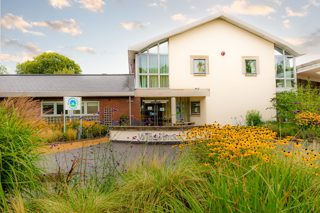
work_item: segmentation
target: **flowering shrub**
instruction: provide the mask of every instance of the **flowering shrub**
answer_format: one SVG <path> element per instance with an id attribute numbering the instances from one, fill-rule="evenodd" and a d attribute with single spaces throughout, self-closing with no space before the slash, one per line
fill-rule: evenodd
<path id="1" fill-rule="evenodd" d="M 213 125 L 198 127 L 192 129 L 185 132 L 185 139 L 184 137 L 185 144 L 180 144 L 181 149 L 186 146 L 191 148 L 191 149 L 202 162 L 206 165 L 209 163 L 217 164 L 217 163 L 241 160 L 249 157 L 262 160 L 266 162 L 272 161 L 275 155 L 280 156 L 280 159 L 286 157 L 291 157 L 299 163 L 303 163 L 307 165 L 319 165 L 320 153 L 312 150 L 304 150 L 296 139 L 295 143 L 290 143 L 293 138 L 291 137 L 287 137 L 283 139 L 278 139 L 276 133 L 264 127 L 255 127 L 233 126 L 228 125 L 222 126 L 215 124 Z"/>
<path id="2" fill-rule="evenodd" d="M 295 120 L 295 115 L 300 112 L 305 111 L 316 113 L 320 113 L 320 92 L 318 88 L 314 87 L 309 83 L 304 86 L 299 86 L 296 91 L 288 91 L 277 93 L 276 97 L 272 99 L 273 106 L 277 112 L 277 120 L 280 122 L 290 122 Z"/>
<path id="3" fill-rule="evenodd" d="M 316 113 L 308 112 L 301 112 L 297 114 L 296 113 L 295 119 L 296 123 L 300 126 L 307 127 L 319 127 L 320 123 L 320 115 Z"/>

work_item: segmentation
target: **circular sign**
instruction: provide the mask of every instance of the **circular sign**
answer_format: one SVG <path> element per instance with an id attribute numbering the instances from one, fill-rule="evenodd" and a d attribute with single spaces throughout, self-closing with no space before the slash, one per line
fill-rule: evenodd
<path id="1" fill-rule="evenodd" d="M 77 108 L 78 104 L 78 100 L 74 98 L 70 98 L 69 100 L 68 98 L 68 104 L 71 109 L 77 109 L 78 107 Z"/>

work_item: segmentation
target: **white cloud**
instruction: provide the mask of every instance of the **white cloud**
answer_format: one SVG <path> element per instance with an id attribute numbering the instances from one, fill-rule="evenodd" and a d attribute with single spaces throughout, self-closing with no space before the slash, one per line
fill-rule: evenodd
<path id="1" fill-rule="evenodd" d="M 273 1 L 276 5 L 281 6 L 282 4 L 282 0 L 273 0 Z"/>
<path id="2" fill-rule="evenodd" d="M 24 33 L 27 33 L 39 36 L 43 36 L 44 34 L 40 32 L 33 31 L 29 30 L 32 29 L 32 24 L 31 24 L 22 18 L 24 17 L 14 15 L 10 13 L 9 13 L 0 19 L 0 24 L 1 28 L 10 29 L 17 29 Z"/>
<path id="3" fill-rule="evenodd" d="M 195 21 L 199 19 L 189 18 L 185 15 L 181 13 L 178 13 L 173 15 L 172 14 L 171 19 L 174 21 L 178 21 L 188 23 L 194 22 Z"/>
<path id="4" fill-rule="evenodd" d="M 21 58 L 15 55 L 13 55 L 5 53 L 0 53 L 0 61 L 7 62 L 20 62 L 21 60 Z"/>
<path id="5" fill-rule="evenodd" d="M 29 52 L 30 53 L 35 55 L 40 53 L 41 51 L 41 49 L 37 46 L 35 44 L 29 43 L 25 43 L 27 44 L 22 43 L 17 40 L 11 39 L 4 39 L 1 43 L 5 46 L 13 46 L 24 50 Z"/>
<path id="6" fill-rule="evenodd" d="M 89 10 L 93 12 L 103 12 L 104 6 L 105 4 L 104 0 L 80 0 L 79 2 L 82 6 L 84 8 Z"/>
<path id="7" fill-rule="evenodd" d="M 307 5 L 304 6 L 305 9 L 309 9 L 307 8 L 314 6 L 315 7 L 319 7 L 320 5 L 320 0 L 309 0 Z"/>
<path id="8" fill-rule="evenodd" d="M 276 11 L 275 10 L 275 9 L 269 6 L 261 4 L 252 4 L 248 2 L 250 1 L 244 0 L 236 0 L 230 5 L 217 5 L 211 8 L 207 9 L 208 12 L 214 13 L 218 11 L 223 11 L 225 12 L 238 14 L 245 15 L 262 16 L 266 16 Z"/>
<path id="9" fill-rule="evenodd" d="M 171 18 L 173 21 L 185 21 L 187 18 L 184 14 L 180 13 L 179 13 L 172 15 Z"/>
<path id="10" fill-rule="evenodd" d="M 149 6 L 152 7 L 161 7 L 165 9 L 167 8 L 167 0 L 151 0 L 153 1 L 149 3 Z"/>
<path id="11" fill-rule="evenodd" d="M 120 26 L 124 29 L 130 31 L 130 30 L 139 29 L 145 28 L 148 24 L 149 26 L 149 23 L 144 24 L 140 22 L 128 21 L 126 22 L 124 22 L 120 23 Z"/>
<path id="12" fill-rule="evenodd" d="M 77 46 L 72 48 L 74 49 L 74 50 L 85 53 L 94 54 L 95 54 L 95 52 L 93 48 L 84 46 Z"/>
<path id="13" fill-rule="evenodd" d="M 285 21 L 284 19 L 282 23 L 285 28 L 289 29 L 291 27 L 291 23 L 289 19 L 285 19 Z"/>
<path id="14" fill-rule="evenodd" d="M 307 11 L 306 10 L 300 11 L 293 11 L 290 7 L 286 7 L 285 9 L 286 11 L 286 16 L 289 17 L 303 17 L 307 15 Z"/>
<path id="15" fill-rule="evenodd" d="M 71 6 L 70 1 L 71 0 L 49 0 L 50 5 L 55 8 L 62 9 L 68 7 L 70 7 Z"/>
<path id="16" fill-rule="evenodd" d="M 70 20 L 65 20 L 49 21 L 35 22 L 31 23 L 35 26 L 40 27 L 47 27 L 59 32 L 61 32 L 72 35 L 73 36 L 77 36 L 81 34 L 82 34 L 82 32 L 77 22 L 73 19 L 68 19 Z"/>
<path id="17" fill-rule="evenodd" d="M 288 42 L 288 43 L 296 46 L 300 46 L 304 44 L 307 40 L 304 38 L 296 38 L 288 37 L 283 39 Z"/>

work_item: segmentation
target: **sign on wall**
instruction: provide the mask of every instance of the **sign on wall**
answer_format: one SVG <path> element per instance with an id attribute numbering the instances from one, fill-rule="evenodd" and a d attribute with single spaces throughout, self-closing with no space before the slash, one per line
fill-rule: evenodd
<path id="1" fill-rule="evenodd" d="M 64 97 L 64 104 L 65 110 L 81 110 L 81 97 Z"/>

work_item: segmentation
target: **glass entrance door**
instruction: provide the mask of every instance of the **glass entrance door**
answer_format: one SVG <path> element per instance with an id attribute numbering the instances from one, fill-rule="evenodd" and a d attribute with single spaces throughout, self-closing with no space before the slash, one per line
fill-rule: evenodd
<path id="1" fill-rule="evenodd" d="M 142 114 L 144 119 L 144 124 L 148 126 L 162 126 L 167 124 L 167 115 L 168 101 L 164 100 L 143 100 L 142 107 Z"/>

